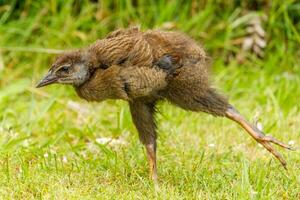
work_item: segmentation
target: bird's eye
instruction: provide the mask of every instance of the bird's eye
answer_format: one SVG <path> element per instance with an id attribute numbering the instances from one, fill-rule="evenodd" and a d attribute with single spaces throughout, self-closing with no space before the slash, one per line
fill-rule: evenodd
<path id="1" fill-rule="evenodd" d="M 64 66 L 60 68 L 61 71 L 67 73 L 69 72 L 69 66 Z"/>

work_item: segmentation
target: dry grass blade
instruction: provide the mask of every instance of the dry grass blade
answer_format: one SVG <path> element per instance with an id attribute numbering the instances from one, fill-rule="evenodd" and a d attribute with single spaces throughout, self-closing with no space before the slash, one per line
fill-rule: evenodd
<path id="1" fill-rule="evenodd" d="M 40 53 L 55 54 L 59 54 L 65 52 L 65 50 L 51 49 L 45 48 L 25 47 L 0 47 L 0 51 L 13 51 L 30 52 Z"/>
<path id="2" fill-rule="evenodd" d="M 4 68 L 4 62 L 1 50 L 0 53 L 0 70 L 1 72 Z"/>

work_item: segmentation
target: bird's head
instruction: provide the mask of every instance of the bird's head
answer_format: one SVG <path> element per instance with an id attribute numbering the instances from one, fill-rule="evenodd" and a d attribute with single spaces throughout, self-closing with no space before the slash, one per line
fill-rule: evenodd
<path id="1" fill-rule="evenodd" d="M 41 87 L 55 83 L 66 84 L 74 85 L 75 86 L 79 86 L 89 79 L 94 68 L 94 60 L 90 54 L 86 52 L 76 51 L 65 53 L 58 56 L 56 60 L 52 65 L 50 69 L 43 79 L 38 83 L 36 87 Z"/>

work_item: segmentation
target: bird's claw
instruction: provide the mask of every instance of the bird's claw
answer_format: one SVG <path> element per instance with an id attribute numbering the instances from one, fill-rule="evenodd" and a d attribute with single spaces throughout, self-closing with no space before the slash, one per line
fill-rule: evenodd
<path id="1" fill-rule="evenodd" d="M 287 169 L 286 165 L 288 164 L 286 162 L 280 153 L 272 146 L 271 147 L 271 143 L 275 144 L 282 147 L 286 149 L 293 150 L 293 147 L 290 146 L 279 141 L 273 137 L 269 135 L 265 135 L 259 131 L 258 137 L 256 139 L 254 136 L 254 139 L 258 142 L 271 153 L 278 159 L 285 169 Z"/>
<path id="2" fill-rule="evenodd" d="M 286 167 L 287 163 L 286 162 L 282 156 L 271 144 L 272 143 L 282 147 L 286 149 L 293 150 L 294 148 L 279 141 L 271 136 L 267 135 L 266 135 L 254 125 L 251 124 L 245 120 L 243 116 L 240 115 L 238 111 L 231 106 L 226 112 L 226 117 L 240 124 L 253 138 L 271 153 L 275 156 L 278 161 L 282 164 L 285 169 L 287 169 Z"/>
<path id="3" fill-rule="evenodd" d="M 258 137 L 260 138 L 256 140 L 259 142 L 259 141 L 268 142 L 269 142 L 277 145 L 283 148 L 290 150 L 294 150 L 294 148 L 293 147 L 282 142 L 281 142 L 270 135 L 265 135 L 262 137 Z"/>

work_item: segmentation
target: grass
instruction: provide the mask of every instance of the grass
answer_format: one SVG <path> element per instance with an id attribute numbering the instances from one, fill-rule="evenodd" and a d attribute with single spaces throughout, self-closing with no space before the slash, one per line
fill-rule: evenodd
<path id="1" fill-rule="evenodd" d="M 214 60 L 213 65 L 215 86 L 230 97 L 230 102 L 238 108 L 248 119 L 253 120 L 255 115 L 260 118 L 264 131 L 285 142 L 294 141 L 297 147 L 300 143 L 300 133 L 298 127 L 300 123 L 299 102 L 300 91 L 299 32 L 299 13 L 300 4 L 295 1 L 275 1 L 270 5 L 251 13 L 245 4 L 239 5 L 234 1 L 219 2 L 211 0 L 199 5 L 187 0 L 185 4 L 179 1 L 149 1 L 138 1 L 138 6 L 128 1 L 97 3 L 86 1 L 33 1 L 27 0 L 22 3 L 15 1 L 0 4 L 0 120 L 0 199 L 195 199 L 300 199 L 300 158 L 299 151 L 290 152 L 280 149 L 288 163 L 289 172 L 285 171 L 275 159 L 235 124 L 225 119 L 217 118 L 201 113 L 186 112 L 167 103 L 160 103 L 159 108 L 160 112 L 157 116 L 159 127 L 158 154 L 158 168 L 160 180 L 160 191 L 156 191 L 148 177 L 148 169 L 144 150 L 138 139 L 137 133 L 132 123 L 127 103 L 120 101 L 108 101 L 100 103 L 88 103 L 78 98 L 71 87 L 54 85 L 43 89 L 35 89 L 34 85 L 45 72 L 53 59 L 52 49 L 64 49 L 82 47 L 102 37 L 108 32 L 118 27 L 125 27 L 132 24 L 140 24 L 144 29 L 164 26 L 165 21 L 175 23 L 177 29 L 185 32 L 201 42 Z M 227 60 L 228 54 L 234 54 L 240 50 L 232 41 L 244 34 L 244 21 L 249 15 L 266 13 L 269 19 L 264 25 L 268 37 L 265 57 L 262 60 L 249 55 L 243 64 L 238 64 L 235 59 Z M 127 143 L 123 145 L 103 145 L 95 142 L 102 137 L 120 138 Z"/>

